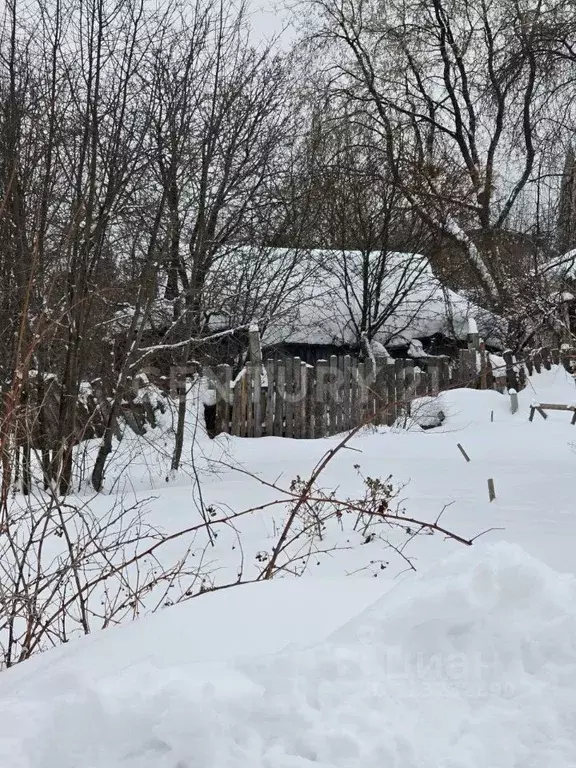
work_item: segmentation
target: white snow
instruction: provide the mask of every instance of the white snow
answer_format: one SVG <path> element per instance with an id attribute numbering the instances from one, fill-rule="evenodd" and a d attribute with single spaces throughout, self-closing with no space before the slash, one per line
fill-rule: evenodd
<path id="1" fill-rule="evenodd" d="M 455 390 L 430 403 L 447 417 L 438 429 L 367 428 L 327 467 L 320 484 L 347 497 L 359 496 L 364 486 L 355 465 L 368 477 L 391 477 L 404 487 L 401 495 L 406 514 L 434 520 L 445 507 L 442 524 L 467 538 L 486 532 L 467 548 L 437 534 L 416 536 L 407 550 L 419 572 L 409 573 L 382 536 L 364 546 L 346 521 L 325 531 L 328 553 L 315 558 L 304 576 L 223 589 L 160 611 L 139 621 L 68 642 L 0 674 L 0 766 L 15 768 L 358 768 L 573 768 L 576 764 L 576 586 L 574 480 L 576 432 L 565 412 L 550 412 L 548 420 L 527 421 L 531 402 L 574 402 L 574 381 L 561 367 L 533 375 L 519 397 L 519 412 L 512 417 L 509 398 L 494 391 Z M 236 513 L 276 497 L 258 478 L 287 486 L 296 475 L 305 477 L 338 439 L 310 440 L 207 438 L 194 419 L 203 396 L 200 384 L 189 400 L 204 501 Z M 145 502 L 151 524 L 169 533 L 195 523 L 194 483 L 186 468 L 166 483 L 166 459 L 153 461 L 153 448 L 170 439 L 169 412 L 148 440 L 147 455 L 135 462 L 137 437 L 124 438 L 113 460 L 123 470 L 129 499 Z M 256 553 L 270 550 L 284 513 L 282 509 L 236 519 L 234 529 L 221 525 L 214 549 L 196 544 L 215 587 L 233 581 L 242 561 L 246 578 L 257 574 Z M 119 501 L 119 491 L 87 502 L 94 515 L 103 517 Z M 189 539 L 167 545 L 158 557 L 173 562 L 192 544 Z M 486 478 L 494 478 L 496 501 L 489 503 Z M 459 442 L 471 459 L 467 463 L 457 448 Z"/>
<path id="2" fill-rule="evenodd" d="M 561 768 L 576 765 L 576 578 L 558 574 L 513 545 L 498 544 L 455 555 L 420 576 L 379 595 L 372 581 L 353 581 L 324 584 L 303 581 L 252 586 L 185 604 L 128 627 L 113 630 L 51 653 L 4 673 L 0 685 L 0 762 L 11 768 L 236 768 L 348 767 L 457 768 L 510 768 L 522 765 Z"/>
<path id="3" fill-rule="evenodd" d="M 489 354 L 489 359 L 495 376 L 504 376 L 506 371 L 506 363 L 503 357 L 492 353 Z"/>
<path id="4" fill-rule="evenodd" d="M 482 322 L 481 332 L 483 337 L 497 344 L 500 322 L 495 316 L 481 310 L 463 296 L 445 288 L 435 276 L 427 259 L 419 254 L 392 252 L 386 255 L 386 270 L 380 288 L 379 302 L 382 313 L 390 306 L 390 313 L 372 340 L 388 348 L 409 345 L 412 340 L 441 333 L 450 338 L 467 339 L 470 321 L 478 330 L 478 321 Z M 362 253 L 353 251 L 344 252 L 312 250 L 308 257 L 319 266 L 303 281 L 296 295 L 292 293 L 286 307 L 279 307 L 278 313 L 271 318 L 262 336 L 263 346 L 271 346 L 280 343 L 330 345 L 347 345 L 356 343 L 364 299 L 363 290 Z"/>
<path id="5" fill-rule="evenodd" d="M 422 342 L 417 339 L 412 339 L 409 346 L 407 353 L 408 357 L 415 358 L 425 358 L 429 356 L 425 351 L 423 347 Z"/>
<path id="6" fill-rule="evenodd" d="M 464 295 L 446 288 L 435 275 L 427 258 L 417 253 L 388 252 L 383 257 L 379 250 L 373 252 L 373 263 L 369 265 L 368 298 L 364 296 L 363 255 L 358 251 L 237 247 L 223 249 L 207 278 L 207 294 L 214 297 L 215 307 L 206 306 L 207 329 L 213 337 L 235 331 L 259 329 L 264 348 L 281 343 L 345 346 L 358 343 L 363 308 L 377 315 L 379 327 L 371 341 L 388 348 L 408 346 L 412 340 L 440 333 L 458 340 L 466 340 L 470 321 L 488 343 L 499 347 L 504 326 L 502 319 L 478 307 Z M 174 324 L 174 302 L 158 296 L 149 320 L 150 327 L 159 334 Z M 116 331 L 127 326 L 133 310 L 119 312 L 115 322 Z M 160 343 L 141 349 L 149 353 L 166 346 Z M 172 349 L 187 342 L 170 344 Z"/>

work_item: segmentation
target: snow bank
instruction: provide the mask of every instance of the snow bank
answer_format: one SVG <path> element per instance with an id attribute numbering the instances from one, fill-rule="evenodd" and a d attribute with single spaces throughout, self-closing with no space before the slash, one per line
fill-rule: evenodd
<path id="1" fill-rule="evenodd" d="M 262 585 L 204 597 L 127 628 L 111 630 L 28 662 L 0 675 L 0 764 L 16 768 L 299 768 L 307 766 L 381 768 L 572 768 L 576 763 L 576 578 L 558 574 L 510 544 L 464 550 L 417 579 L 406 580 L 375 601 L 374 582 L 360 581 L 319 585 L 308 580 Z M 209 641 L 201 648 L 204 633 L 216 646 L 211 655 Z"/>

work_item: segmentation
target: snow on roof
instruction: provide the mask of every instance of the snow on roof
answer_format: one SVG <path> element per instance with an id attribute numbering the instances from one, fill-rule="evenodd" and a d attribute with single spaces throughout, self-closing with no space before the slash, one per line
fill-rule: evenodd
<path id="1" fill-rule="evenodd" d="M 206 287 L 206 318 L 211 332 L 258 323 L 264 345 L 270 347 L 281 343 L 340 346 L 357 345 L 360 335 L 362 313 L 369 307 L 374 314 L 371 325 L 379 324 L 371 343 L 388 348 L 407 346 L 415 339 L 426 338 L 438 333 L 454 339 L 465 339 L 471 328 L 478 326 L 478 331 L 485 340 L 497 345 L 494 335 L 502 321 L 473 304 L 469 299 L 444 287 L 434 274 L 427 258 L 419 254 L 375 251 L 366 260 L 360 251 L 316 250 L 236 246 L 222 250 L 208 275 Z M 158 296 L 149 320 L 149 326 L 158 329 L 170 327 L 174 316 L 174 302 Z M 118 328 L 130 320 L 130 307 L 117 317 Z"/>
<path id="2" fill-rule="evenodd" d="M 478 326 L 478 332 L 488 341 L 498 323 L 495 318 L 477 307 L 464 297 L 444 287 L 435 276 L 427 259 L 419 254 L 391 252 L 382 257 L 379 251 L 364 270 L 362 253 L 356 251 L 313 250 L 307 254 L 319 267 L 301 287 L 300 299 L 288 313 L 280 312 L 278 318 L 272 318 L 263 335 L 263 343 L 267 346 L 283 343 L 306 345 L 353 345 L 357 343 L 360 333 L 362 313 L 368 305 L 382 321 L 372 341 L 390 348 L 409 345 L 413 339 L 430 337 L 438 333 L 457 340 L 466 338 L 470 328 Z"/>

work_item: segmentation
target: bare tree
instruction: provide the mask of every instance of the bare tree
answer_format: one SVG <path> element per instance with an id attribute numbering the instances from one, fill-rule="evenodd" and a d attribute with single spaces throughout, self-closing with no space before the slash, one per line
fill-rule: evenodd
<path id="1" fill-rule="evenodd" d="M 502 309 L 514 291 L 498 246 L 514 208 L 534 173 L 538 133 L 548 100 L 547 57 L 539 51 L 540 27 L 546 17 L 546 8 L 536 0 L 528 10 L 514 2 L 455 3 L 445 0 L 378 5 L 362 0 L 319 0 L 313 3 L 322 17 L 321 35 L 335 45 L 340 57 L 336 82 L 346 98 L 369 112 L 373 131 L 388 152 L 389 166 L 403 195 L 431 228 L 438 230 L 459 248 L 464 264 L 472 271 L 491 305 Z"/>
<path id="2" fill-rule="evenodd" d="M 267 48 L 257 50 L 250 46 L 245 32 L 245 10 L 224 10 L 221 4 L 211 1 L 197 5 L 191 20 L 181 17 L 177 32 L 168 45 L 157 50 L 153 64 L 153 77 L 157 83 L 154 131 L 156 142 L 155 159 L 160 183 L 165 191 L 169 213 L 170 253 L 167 269 L 166 297 L 174 301 L 174 325 L 167 335 L 167 341 L 184 341 L 207 332 L 206 322 L 214 307 L 206 307 L 204 294 L 209 272 L 216 270 L 230 243 L 239 244 L 244 240 L 247 224 L 257 216 L 265 201 L 264 193 L 273 169 L 273 162 L 283 139 L 287 116 L 285 101 L 289 85 L 285 63 Z M 186 407 L 185 398 L 181 396 L 173 468 L 177 469 L 180 463 Z M 192 343 L 179 347 L 178 364 L 185 370 L 191 353 Z"/>

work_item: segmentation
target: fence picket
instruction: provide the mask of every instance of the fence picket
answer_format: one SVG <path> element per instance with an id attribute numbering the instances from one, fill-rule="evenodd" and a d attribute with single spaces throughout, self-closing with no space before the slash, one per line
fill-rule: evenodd
<path id="1" fill-rule="evenodd" d="M 351 371 L 351 359 L 349 355 L 343 357 L 342 396 L 342 410 L 341 427 L 342 431 L 348 431 L 353 426 L 351 422 L 351 398 L 352 394 L 351 389 L 352 382 Z"/>
<path id="2" fill-rule="evenodd" d="M 328 369 L 328 362 L 325 360 L 318 360 L 316 364 L 315 401 L 315 419 L 314 432 L 316 437 L 324 437 L 328 434 L 327 413 L 327 388 L 329 372 Z"/>
<path id="3" fill-rule="evenodd" d="M 285 414 L 285 429 L 284 433 L 286 438 L 292 438 L 293 436 L 294 399 L 294 358 L 286 358 L 285 363 L 285 404 L 284 408 Z"/>
<path id="4" fill-rule="evenodd" d="M 262 362 L 253 363 L 253 387 L 252 391 L 253 397 L 253 435 L 257 438 L 262 436 Z"/>
<path id="5" fill-rule="evenodd" d="M 479 388 L 483 390 L 487 389 L 487 355 L 485 346 L 484 342 L 481 342 L 480 347 L 480 365 Z"/>
<path id="6" fill-rule="evenodd" d="M 540 350 L 537 350 L 534 354 L 533 361 L 534 359 L 534 367 L 537 373 L 541 373 L 542 367 L 542 355 Z"/>
<path id="7" fill-rule="evenodd" d="M 280 360 L 276 362 L 275 381 L 275 403 L 274 426 L 274 435 L 280 436 L 284 436 L 284 419 L 285 397 L 285 367 L 284 362 Z"/>
<path id="8" fill-rule="evenodd" d="M 376 358 L 376 378 L 365 379 L 367 365 L 348 355 L 330 357 L 329 361 L 319 359 L 315 366 L 310 366 L 298 357 L 281 360 L 267 360 L 265 366 L 267 385 L 263 386 L 263 366 L 248 362 L 232 388 L 232 369 L 227 365 L 221 365 L 208 374 L 217 393 L 215 408 L 215 433 L 229 432 L 236 436 L 260 437 L 264 434 L 300 438 L 322 437 L 349 430 L 367 422 L 392 425 L 402 413 L 410 413 L 411 401 L 416 397 L 436 394 L 454 386 L 476 387 L 492 389 L 505 371 L 493 372 L 490 357 L 482 343 L 479 351 L 460 349 L 457 363 L 444 356 L 426 358 L 426 371 L 420 370 L 412 359 Z M 528 375 L 550 369 L 558 359 L 569 369 L 573 355 L 570 349 L 554 350 L 544 347 L 515 364 L 511 351 L 504 352 L 507 387 L 518 390 L 525 387 Z M 476 370 L 478 354 L 482 370 Z"/>
<path id="9" fill-rule="evenodd" d="M 434 397 L 438 395 L 440 387 L 440 380 L 439 361 L 437 360 L 431 359 L 427 361 L 429 383 L 428 394 Z"/>
<path id="10" fill-rule="evenodd" d="M 397 417 L 404 407 L 405 391 L 405 360 L 401 359 L 396 359 L 394 364 L 395 366 L 396 401 L 396 405 Z"/>
<path id="11" fill-rule="evenodd" d="M 329 405 L 328 409 L 329 419 L 329 434 L 332 435 L 338 433 L 338 422 L 337 418 L 338 400 L 337 396 L 338 392 L 338 356 L 332 355 L 329 361 L 329 385 L 328 389 L 329 393 Z"/>
<path id="12" fill-rule="evenodd" d="M 392 426 L 396 422 L 398 408 L 397 404 L 396 387 L 396 371 L 394 361 L 385 363 L 386 376 L 387 396 L 386 417 L 385 422 L 388 426 Z"/>
<path id="13" fill-rule="evenodd" d="M 360 390 L 358 379 L 358 362 L 354 358 L 351 362 L 350 379 L 350 424 L 351 428 L 355 428 L 361 423 Z"/>
<path id="14" fill-rule="evenodd" d="M 265 419 L 265 432 L 267 436 L 272 436 L 274 433 L 274 420 L 275 398 L 275 373 L 276 369 L 274 360 L 268 359 L 266 362 L 267 387 L 266 392 Z"/>
<path id="15" fill-rule="evenodd" d="M 388 384 L 387 379 L 388 367 L 387 358 L 376 358 L 376 373 L 374 381 L 371 388 L 374 404 L 372 415 L 374 416 L 372 423 L 376 426 L 386 423 L 388 399 Z"/>
<path id="16" fill-rule="evenodd" d="M 308 438 L 313 438 L 315 429 L 314 424 L 316 416 L 315 410 L 316 380 L 314 376 L 314 368 L 310 367 L 307 363 L 303 362 L 302 367 L 303 374 L 306 378 L 306 400 L 304 404 L 304 433 L 303 437 Z"/>
<path id="17" fill-rule="evenodd" d="M 495 385 L 495 381 L 493 368 L 491 360 L 489 354 L 486 357 L 486 384 L 488 389 L 494 389 Z"/>
<path id="18" fill-rule="evenodd" d="M 216 409 L 216 433 L 230 433 L 230 417 L 231 387 L 232 373 L 231 366 L 224 364 L 218 366 L 216 370 L 216 390 L 217 394 Z"/>
<path id="19" fill-rule="evenodd" d="M 458 367 L 458 378 L 457 383 L 458 387 L 468 387 L 470 382 L 469 357 L 467 350 L 462 349 L 459 350 Z"/>
<path id="20" fill-rule="evenodd" d="M 294 391 L 293 428 L 293 436 L 299 439 L 303 437 L 304 420 L 303 415 L 303 407 L 305 407 L 305 383 L 302 376 L 302 365 L 304 364 L 298 356 L 294 360 L 294 367 L 293 371 L 294 379 Z"/>
<path id="21" fill-rule="evenodd" d="M 364 424 L 367 419 L 367 411 L 368 395 L 366 379 L 366 371 L 364 361 L 359 361 L 357 365 L 356 390 L 358 399 L 358 424 Z"/>
<path id="22" fill-rule="evenodd" d="M 254 411 L 255 403 L 254 379 L 255 375 L 255 368 L 253 362 L 248 362 L 246 365 L 246 407 L 246 429 L 244 437 L 255 437 Z"/>
<path id="23" fill-rule="evenodd" d="M 405 360 L 404 375 L 404 396 L 406 401 L 406 405 L 405 409 L 407 414 L 411 416 L 411 402 L 415 395 L 415 382 L 414 361 L 410 359 Z"/>

